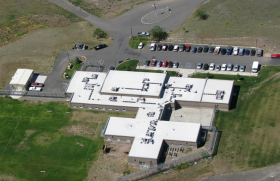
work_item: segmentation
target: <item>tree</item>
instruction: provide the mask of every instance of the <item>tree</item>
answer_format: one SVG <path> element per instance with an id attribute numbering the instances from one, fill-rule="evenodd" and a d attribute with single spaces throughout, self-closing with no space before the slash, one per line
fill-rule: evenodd
<path id="1" fill-rule="evenodd" d="M 82 63 L 81 62 L 79 58 L 77 56 L 75 59 L 75 63 L 78 64 Z"/>
<path id="2" fill-rule="evenodd" d="M 109 35 L 107 33 L 99 28 L 96 28 L 93 35 L 94 36 L 98 39 L 101 38 L 105 38 Z"/>
<path id="3" fill-rule="evenodd" d="M 168 34 L 165 32 L 165 29 L 157 25 L 155 27 L 154 25 L 154 29 L 153 27 L 149 32 L 153 40 L 158 41 L 162 40 L 166 38 Z"/>
<path id="4" fill-rule="evenodd" d="M 207 12 L 206 11 L 200 8 L 196 10 L 194 14 L 195 17 L 200 19 L 201 20 L 205 20 L 209 18 L 209 15 L 205 13 Z"/>

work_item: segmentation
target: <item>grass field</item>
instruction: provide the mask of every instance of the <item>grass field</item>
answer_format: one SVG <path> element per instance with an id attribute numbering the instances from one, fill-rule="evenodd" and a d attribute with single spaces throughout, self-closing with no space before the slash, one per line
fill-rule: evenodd
<path id="1" fill-rule="evenodd" d="M 183 25 L 172 32 L 169 41 L 175 41 L 178 37 L 183 42 L 191 42 L 201 44 L 203 40 L 203 44 L 214 44 L 246 46 L 256 46 L 264 49 L 269 52 L 279 52 L 280 50 L 279 20 L 279 11 L 280 5 L 278 0 L 271 0 L 268 2 L 264 0 L 245 1 L 239 0 L 211 0 L 200 6 L 210 16 L 207 20 L 201 21 L 192 14 Z M 188 34 L 184 32 L 188 30 Z"/>
<path id="2" fill-rule="evenodd" d="M 138 49 L 138 46 L 141 41 L 143 44 L 143 48 L 147 45 L 147 41 L 150 40 L 146 37 L 142 37 L 134 36 L 129 40 L 129 46 L 134 49 Z"/>
<path id="3" fill-rule="evenodd" d="M 88 0 L 67 0 L 70 2 L 74 5 L 79 7 L 84 10 L 96 16 L 103 18 L 113 18 L 118 16 L 128 11 L 138 5 L 147 2 L 151 0 L 136 0 L 138 1 L 132 0 L 117 0 L 119 1 L 103 0 L 94 1 Z"/>
<path id="4" fill-rule="evenodd" d="M 102 153 L 101 149 L 103 143 L 103 139 L 99 137 L 99 132 L 100 126 L 105 124 L 109 115 L 127 117 L 135 117 L 135 114 L 112 113 L 91 111 L 73 110 L 63 103 L 51 102 L 42 104 L 40 103 L 31 103 L 26 101 L 22 102 L 8 98 L 0 98 L 0 104 L 2 108 L 0 111 L 0 138 L 0 179 L 3 174 L 11 175 L 16 178 L 28 180 L 82 180 L 87 176 L 89 167 Z M 86 128 L 78 129 L 68 129 L 71 128 L 79 128 L 83 126 Z M 71 114 L 66 114 L 66 112 L 71 112 Z M 49 114 L 47 111 L 53 111 Z"/>
<path id="5" fill-rule="evenodd" d="M 116 70 L 132 71 L 148 72 L 152 72 L 161 73 L 164 71 L 160 70 L 155 70 L 139 69 L 141 70 L 137 69 L 136 68 L 138 64 L 139 60 L 130 60 L 128 61 L 123 63 L 118 66 L 117 66 Z M 178 73 L 175 71 L 167 71 L 167 75 L 170 76 L 174 76 Z"/>
<path id="6" fill-rule="evenodd" d="M 69 75 L 67 76 L 69 77 L 64 78 L 67 79 L 71 79 L 73 74 L 75 71 L 75 70 L 79 70 L 80 66 L 81 68 L 82 63 L 81 61 L 78 65 L 75 61 L 75 59 L 74 59 L 71 61 L 70 62 L 72 66 L 72 68 L 70 69 L 68 69 L 68 66 L 64 72 Z"/>

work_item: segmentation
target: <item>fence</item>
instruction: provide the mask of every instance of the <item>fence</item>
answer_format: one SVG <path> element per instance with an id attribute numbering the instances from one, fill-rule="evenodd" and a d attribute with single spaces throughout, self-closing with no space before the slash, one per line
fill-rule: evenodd
<path id="1" fill-rule="evenodd" d="M 211 157 L 213 154 L 215 144 L 218 131 L 217 127 L 211 127 L 213 126 L 209 127 L 201 127 L 204 129 L 208 129 L 209 132 L 212 132 L 209 142 L 206 147 L 206 149 L 179 158 L 168 162 L 151 167 L 150 168 L 146 170 L 142 170 L 120 178 L 114 180 L 114 181 L 133 180 L 138 180 L 143 179 L 167 170 L 186 164 L 201 160 L 201 159 Z"/>
<path id="2" fill-rule="evenodd" d="M 30 91 L 23 91 L 7 90 L 0 90 L 0 95 L 8 95 L 6 96 L 11 95 L 22 96 L 39 97 L 56 98 L 66 98 L 66 94 L 65 93 L 49 92 Z"/>
<path id="3" fill-rule="evenodd" d="M 212 115 L 210 123 L 210 126 L 212 126 L 214 118 L 215 118 L 215 114 L 217 109 L 218 109 L 216 105 L 215 105 Z"/>
<path id="4" fill-rule="evenodd" d="M 90 67 L 94 67 L 97 69 L 93 70 L 97 72 L 102 72 L 104 68 L 103 64 L 104 62 L 102 59 L 101 61 L 95 62 L 89 62 L 91 61 L 82 62 L 84 63 L 80 66 L 79 71 L 85 71 L 88 70 L 86 69 Z"/>

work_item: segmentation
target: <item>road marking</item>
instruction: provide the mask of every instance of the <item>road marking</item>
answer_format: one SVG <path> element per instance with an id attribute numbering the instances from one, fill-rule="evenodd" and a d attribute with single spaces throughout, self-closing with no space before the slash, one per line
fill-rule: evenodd
<path id="1" fill-rule="evenodd" d="M 185 66 L 185 69 L 191 69 L 192 67 L 192 63 L 188 63 L 188 61 Z"/>

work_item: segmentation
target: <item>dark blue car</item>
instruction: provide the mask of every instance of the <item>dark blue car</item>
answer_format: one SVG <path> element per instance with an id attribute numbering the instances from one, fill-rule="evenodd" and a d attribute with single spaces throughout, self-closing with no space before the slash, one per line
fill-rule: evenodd
<path id="1" fill-rule="evenodd" d="M 233 47 L 228 47 L 227 50 L 226 54 L 229 55 L 231 55 L 233 50 Z"/>
<path id="2" fill-rule="evenodd" d="M 250 50 L 248 49 L 245 50 L 245 55 L 250 55 Z"/>

